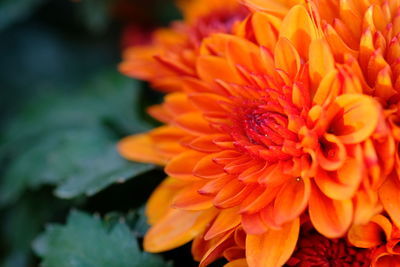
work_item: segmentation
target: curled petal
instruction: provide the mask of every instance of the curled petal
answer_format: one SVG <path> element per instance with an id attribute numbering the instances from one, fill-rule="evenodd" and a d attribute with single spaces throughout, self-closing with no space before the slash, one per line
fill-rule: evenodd
<path id="1" fill-rule="evenodd" d="M 307 206 L 311 190 L 309 178 L 294 178 L 290 180 L 283 185 L 280 190 L 276 197 L 274 204 L 274 215 L 276 224 L 280 225 L 284 223 L 292 220 L 300 215 L 304 210 Z"/>
<path id="2" fill-rule="evenodd" d="M 350 225 L 353 219 L 353 205 L 351 199 L 343 200 L 334 200 L 327 197 L 314 185 L 312 188 L 312 191 L 309 204 L 309 212 L 311 221 L 318 232 L 329 238 L 335 238 L 343 236 L 346 232 Z"/>
<path id="3" fill-rule="evenodd" d="M 334 135 L 327 133 L 326 132 L 320 142 L 320 146 L 316 152 L 316 158 L 319 165 L 324 169 L 330 171 L 336 170 L 341 167 L 344 163 L 346 159 L 347 155 L 345 147 L 339 139 Z"/>
<path id="4" fill-rule="evenodd" d="M 400 182 L 398 178 L 394 175 L 392 174 L 380 188 L 379 191 L 379 197 L 382 203 L 385 210 L 389 215 L 394 223 L 395 223 L 397 227 L 400 227 L 400 212 L 399 214 L 400 206 Z"/>
<path id="5" fill-rule="evenodd" d="M 344 94 L 339 96 L 335 99 L 335 103 L 329 112 L 337 113 L 336 114 L 331 122 L 330 131 L 337 136 L 342 143 L 347 144 L 355 144 L 363 141 L 371 135 L 377 127 L 381 112 L 378 105 L 371 97 L 359 94 Z"/>
<path id="6" fill-rule="evenodd" d="M 357 190 L 364 176 L 364 169 L 362 160 L 361 155 L 357 155 L 360 157 L 348 157 L 341 168 L 336 171 L 327 171 L 320 169 L 318 169 L 315 181 L 321 191 L 327 196 L 333 199 L 339 200 L 343 200 L 351 198 Z"/>
<path id="7" fill-rule="evenodd" d="M 269 230 L 265 233 L 260 235 L 247 235 L 246 242 L 246 257 L 250 267 L 273 267 L 282 266 L 290 257 L 293 252 L 297 242 L 299 231 L 299 219 L 297 219 L 282 226 L 282 229 L 278 230 Z"/>
<path id="8" fill-rule="evenodd" d="M 380 245 L 386 241 L 382 237 L 385 233 L 383 227 L 387 228 L 387 227 L 391 228 L 391 224 L 389 220 L 385 217 L 381 215 L 376 215 L 374 220 L 366 224 L 362 225 L 356 225 L 350 228 L 348 235 L 348 239 L 354 246 L 362 248 L 372 248 Z"/>

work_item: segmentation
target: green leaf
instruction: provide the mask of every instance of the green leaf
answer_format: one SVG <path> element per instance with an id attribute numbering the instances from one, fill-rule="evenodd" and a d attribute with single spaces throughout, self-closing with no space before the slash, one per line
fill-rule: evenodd
<path id="1" fill-rule="evenodd" d="M 135 210 L 131 211 L 130 210 L 127 214 L 123 214 L 119 212 L 112 212 L 105 215 L 104 219 L 107 224 L 112 225 L 123 220 L 128 224 L 130 228 L 135 236 L 139 238 L 143 238 L 150 226 L 147 222 L 147 219 L 145 215 L 145 207 L 143 206 Z"/>
<path id="2" fill-rule="evenodd" d="M 76 211 L 72 211 L 69 217 L 66 225 L 50 225 L 43 234 L 34 242 L 33 246 L 36 253 L 43 258 L 42 263 L 42 267 L 107 267 L 111 266 L 116 267 L 153 267 L 171 266 L 164 262 L 160 256 L 146 253 L 140 251 L 138 244 L 129 228 L 125 223 L 119 222 L 108 228 L 99 218 L 92 217 L 84 213 Z"/>
<path id="3" fill-rule="evenodd" d="M 67 211 L 67 201 L 55 199 L 49 194 L 48 190 L 43 190 L 34 194 L 30 193 L 25 194 L 16 205 L 11 208 L 2 211 L 1 215 L 0 224 L 1 230 L 2 242 L 4 242 L 4 253 L 6 250 L 5 256 L 0 266 L 5 267 L 31 266 L 28 264 L 33 260 L 33 256 L 31 252 L 31 244 L 34 239 L 43 229 L 45 222 L 53 218 L 55 214 L 63 213 L 64 210 Z"/>
<path id="4" fill-rule="evenodd" d="M 133 110 L 139 89 L 134 87 L 133 81 L 114 72 L 103 74 L 94 79 L 88 87 L 75 94 L 60 93 L 37 98 L 12 121 L 4 131 L 3 136 L 5 143 L 0 150 L 0 154 L 10 159 L 0 185 L 0 204 L 6 204 L 17 200 L 23 191 L 29 188 L 35 189 L 45 184 L 56 185 L 55 194 L 60 198 L 72 198 L 83 194 L 89 196 L 94 194 L 113 183 L 122 182 L 152 169 L 153 165 L 129 162 L 120 157 L 116 150 L 116 144 L 121 137 L 133 132 L 149 129 L 150 125 L 138 118 Z"/>

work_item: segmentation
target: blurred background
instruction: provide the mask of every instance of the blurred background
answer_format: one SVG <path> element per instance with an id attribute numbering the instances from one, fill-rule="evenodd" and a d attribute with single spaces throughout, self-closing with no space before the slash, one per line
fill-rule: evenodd
<path id="1" fill-rule="evenodd" d="M 50 266 L 156 266 L 196 266 L 190 254 L 190 246 L 160 255 L 150 255 L 141 251 L 141 240 L 148 226 L 143 213 L 143 206 L 150 193 L 164 177 L 163 171 L 152 165 L 127 162 L 116 153 L 115 144 L 121 137 L 152 128 L 157 124 L 144 113 L 146 106 L 160 101 L 163 96 L 153 91 L 144 83 L 127 78 L 117 72 L 122 47 L 144 40 L 155 27 L 166 25 L 171 21 L 180 18 L 179 12 L 170 0 L 0 0 L 0 223 L 0 266 L 9 267 Z M 221 266 L 221 261 L 212 266 Z"/>

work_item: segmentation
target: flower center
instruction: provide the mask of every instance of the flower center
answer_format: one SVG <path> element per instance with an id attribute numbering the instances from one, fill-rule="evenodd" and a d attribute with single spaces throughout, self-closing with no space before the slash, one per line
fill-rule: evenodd
<path id="1" fill-rule="evenodd" d="M 283 132 L 287 127 L 288 122 L 287 117 L 283 115 L 276 112 L 272 112 L 268 111 L 266 112 L 261 109 L 257 109 L 252 112 L 247 114 L 246 113 L 243 123 L 243 128 L 247 137 L 251 143 L 259 145 L 263 145 L 268 147 L 273 146 L 281 146 L 284 141 L 284 136 Z"/>
<path id="2" fill-rule="evenodd" d="M 232 122 L 232 126 L 227 130 L 235 140 L 235 144 L 237 147 L 242 149 L 257 157 L 262 158 L 271 162 L 288 159 L 293 156 L 285 150 L 289 144 L 295 146 L 295 144 L 298 140 L 297 134 L 288 129 L 289 120 L 287 115 L 282 110 L 272 103 L 268 103 L 261 101 L 256 103 L 255 102 L 245 103 L 231 114 Z"/>
<path id="3" fill-rule="evenodd" d="M 231 33 L 233 26 L 236 22 L 244 19 L 247 15 L 249 11 L 242 6 L 236 8 L 231 10 L 216 10 L 207 15 L 202 17 L 197 20 L 195 25 L 189 33 L 191 39 L 194 44 L 200 44 L 204 38 L 209 36 L 214 33 Z"/>
<path id="4" fill-rule="evenodd" d="M 370 265 L 369 250 L 356 248 L 348 244 L 345 239 L 329 239 L 322 236 L 314 230 L 310 230 L 302 234 L 294 253 L 287 263 L 287 266 L 342 266 L 346 267 L 355 266 L 366 267 Z"/>

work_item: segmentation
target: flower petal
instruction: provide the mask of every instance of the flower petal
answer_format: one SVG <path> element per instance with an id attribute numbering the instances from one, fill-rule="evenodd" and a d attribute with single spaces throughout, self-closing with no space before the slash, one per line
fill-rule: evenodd
<path id="1" fill-rule="evenodd" d="M 169 175 L 173 177 L 189 180 L 195 180 L 200 179 L 193 176 L 193 169 L 197 162 L 205 156 L 205 155 L 206 154 L 191 150 L 189 150 L 182 153 L 175 157 L 170 160 L 165 168 L 165 172 Z"/>
<path id="2" fill-rule="evenodd" d="M 172 249 L 180 246 L 188 242 L 201 233 L 215 216 L 218 212 L 214 209 L 210 209 L 205 211 L 186 211 L 175 209 L 171 209 L 164 217 L 153 226 L 150 229 L 146 234 L 144 241 L 144 249 L 149 252 L 156 253 Z"/>
<path id="3" fill-rule="evenodd" d="M 392 174 L 380 188 L 379 191 L 379 197 L 385 210 L 389 215 L 392 220 L 396 226 L 400 228 L 400 212 L 399 214 L 400 206 L 400 184 L 399 180 L 396 176 Z"/>
<path id="4" fill-rule="evenodd" d="M 221 210 L 221 211 L 215 220 L 212 224 L 210 228 L 207 232 L 204 237 L 205 240 L 209 240 L 217 236 L 222 233 L 232 229 L 238 225 L 239 225 L 241 221 L 241 217 L 239 214 L 239 209 L 236 207 L 228 209 Z"/>
<path id="5" fill-rule="evenodd" d="M 300 215 L 304 210 L 307 206 L 311 190 L 309 178 L 294 178 L 286 182 L 281 188 L 279 192 L 276 197 L 274 204 L 274 217 L 276 224 L 280 225 L 287 222 L 292 220 Z"/>
<path id="6" fill-rule="evenodd" d="M 232 261 L 224 265 L 224 267 L 248 267 L 248 265 L 246 259 L 238 259 L 233 261 Z"/>
<path id="7" fill-rule="evenodd" d="M 139 134 L 137 135 L 129 136 L 122 139 L 118 144 L 118 150 L 121 155 L 127 159 L 140 162 L 151 163 L 162 165 L 165 165 L 167 162 L 167 158 L 161 154 L 157 152 L 157 149 L 155 149 L 155 145 L 151 137 L 147 134 Z"/>
<path id="8" fill-rule="evenodd" d="M 246 242 L 246 257 L 250 267 L 276 267 L 281 266 L 289 259 L 295 248 L 299 233 L 299 219 L 295 219 L 295 220 L 282 226 L 282 230 L 269 230 L 265 233 L 260 235 L 247 235 Z"/>
<path id="9" fill-rule="evenodd" d="M 199 194 L 198 191 L 204 184 L 204 182 L 196 182 L 198 183 L 193 183 L 186 186 L 179 191 L 175 192 L 175 196 L 172 202 L 172 206 L 179 209 L 195 211 L 208 209 L 213 206 L 211 197 Z"/>
<path id="10" fill-rule="evenodd" d="M 343 236 L 345 234 L 351 223 L 353 218 L 353 205 L 351 199 L 343 200 L 334 200 L 327 197 L 319 190 L 317 186 L 313 185 L 309 205 L 309 213 L 311 221 L 318 232 L 329 238 L 335 238 Z"/>
<path id="11" fill-rule="evenodd" d="M 310 77 L 312 82 L 315 87 L 320 83 L 323 77 L 327 74 L 334 70 L 335 64 L 333 56 L 328 45 L 325 40 L 319 39 L 311 42 L 309 52 L 309 69 Z"/>
<path id="12" fill-rule="evenodd" d="M 359 94 L 344 94 L 339 96 L 335 100 L 335 104 L 332 108 L 331 112 L 335 112 L 336 116 L 331 123 L 330 128 L 331 132 L 337 136 L 343 144 L 355 144 L 363 141 L 373 133 L 377 126 L 380 116 L 380 112 L 378 104 L 371 97 Z"/>
<path id="13" fill-rule="evenodd" d="M 148 219 L 149 224 L 152 225 L 159 221 L 165 214 L 169 211 L 172 200 L 174 198 L 176 191 L 178 191 L 185 187 L 187 184 L 186 182 L 170 177 L 168 177 L 154 190 L 146 204 L 146 215 Z"/>
<path id="14" fill-rule="evenodd" d="M 292 43 L 303 59 L 308 59 L 309 47 L 310 43 L 318 38 L 318 33 L 316 27 L 313 22 L 305 7 L 301 5 L 297 5 L 290 9 L 290 10 L 282 22 L 280 33 L 280 37 L 286 37 Z"/>

